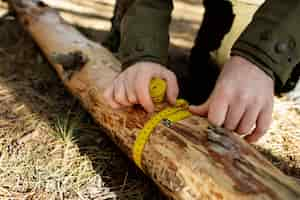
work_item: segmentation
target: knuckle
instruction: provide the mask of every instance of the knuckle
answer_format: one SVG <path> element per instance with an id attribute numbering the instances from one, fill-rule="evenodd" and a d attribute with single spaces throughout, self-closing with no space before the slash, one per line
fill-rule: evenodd
<path id="1" fill-rule="evenodd" d="M 238 96 L 238 100 L 242 102 L 249 101 L 251 99 L 251 95 L 250 95 L 246 93 L 243 93 Z"/>
<path id="2" fill-rule="evenodd" d="M 144 74 L 148 73 L 152 73 L 157 70 L 153 69 L 155 68 L 142 64 L 144 65 L 139 65 L 141 66 L 137 69 L 138 73 L 146 73 Z"/>
<path id="3" fill-rule="evenodd" d="M 114 84 L 118 83 L 121 79 L 122 81 L 124 77 L 127 73 L 128 72 L 124 72 L 116 76 L 116 78 L 114 80 Z"/>
<path id="4" fill-rule="evenodd" d="M 144 82 L 141 82 L 137 80 L 136 81 L 136 82 L 134 86 L 134 90 L 136 91 L 137 96 L 140 96 L 141 92 L 140 91 L 146 88 L 143 87 L 145 87 L 143 83 Z"/>
<path id="5" fill-rule="evenodd" d="M 135 85 L 136 78 L 132 78 L 131 76 L 125 76 L 123 82 L 126 88 L 131 88 L 132 85 Z"/>
<path id="6" fill-rule="evenodd" d="M 255 97 L 252 101 L 251 104 L 254 105 L 258 106 L 262 104 L 261 103 L 264 101 L 259 97 Z"/>
<path id="7" fill-rule="evenodd" d="M 128 96 L 128 101 L 132 104 L 138 103 L 137 102 L 137 100 L 135 96 L 131 95 Z"/>
<path id="8" fill-rule="evenodd" d="M 258 97 L 257 95 L 254 99 L 253 103 L 256 105 L 262 105 L 267 104 L 268 101 L 264 96 L 260 95 Z"/>
<path id="9" fill-rule="evenodd" d="M 233 92 L 230 88 L 224 87 L 225 88 L 220 88 L 217 93 L 220 94 L 217 96 L 219 96 L 218 98 L 230 99 L 228 98 L 232 97 L 233 93 Z"/>
<path id="10" fill-rule="evenodd" d="M 170 79 L 172 80 L 176 79 L 176 76 L 174 72 L 167 69 L 163 69 L 162 73 L 163 75 L 164 76 L 165 76 Z"/>

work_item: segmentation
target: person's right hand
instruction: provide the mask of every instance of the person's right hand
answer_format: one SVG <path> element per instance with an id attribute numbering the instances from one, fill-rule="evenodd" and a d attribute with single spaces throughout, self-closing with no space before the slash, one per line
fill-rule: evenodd
<path id="1" fill-rule="evenodd" d="M 138 62 L 127 69 L 117 76 L 110 86 L 107 87 L 104 92 L 104 97 L 112 108 L 116 109 L 133 105 L 138 104 L 142 105 L 144 109 L 148 112 L 154 112 L 154 105 L 151 98 L 149 91 L 150 81 L 154 78 L 160 78 L 166 81 L 167 85 L 167 92 L 166 94 L 168 102 L 175 105 L 179 90 L 177 80 L 175 74 L 163 66 L 152 62 Z"/>

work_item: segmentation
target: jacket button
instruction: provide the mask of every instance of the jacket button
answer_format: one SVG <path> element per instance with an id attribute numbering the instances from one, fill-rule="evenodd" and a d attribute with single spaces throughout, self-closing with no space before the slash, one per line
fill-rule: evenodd
<path id="1" fill-rule="evenodd" d="M 289 47 L 290 46 L 286 43 L 282 42 L 281 43 L 277 43 L 275 47 L 275 51 L 278 53 L 284 53 L 288 51 Z"/>

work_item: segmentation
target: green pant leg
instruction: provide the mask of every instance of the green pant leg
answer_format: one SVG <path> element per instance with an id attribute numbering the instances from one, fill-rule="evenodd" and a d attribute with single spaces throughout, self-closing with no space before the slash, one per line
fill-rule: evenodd
<path id="1" fill-rule="evenodd" d="M 111 20 L 111 29 L 108 35 L 105 39 L 102 44 L 106 47 L 111 51 L 113 52 L 117 52 L 119 48 L 120 44 L 120 30 L 121 22 L 125 14 L 129 8 L 134 2 L 136 0 L 116 0 L 116 3 L 114 9 L 113 16 Z"/>
<path id="2" fill-rule="evenodd" d="M 219 68 L 211 59 L 210 52 L 217 50 L 220 46 L 225 35 L 229 32 L 231 27 L 233 23 L 234 17 L 232 5 L 230 1 L 224 0 L 205 0 L 203 4 L 205 9 L 204 17 L 200 28 L 197 34 L 196 38 L 194 42 L 194 46 L 191 51 L 189 67 L 189 76 L 186 81 L 186 86 L 184 90 L 186 91 L 184 95 L 188 98 L 190 102 L 197 104 L 202 103 L 207 99 L 214 87 L 217 78 L 219 73 Z M 198 88 L 198 94 L 195 95 L 195 89 L 193 88 Z"/>

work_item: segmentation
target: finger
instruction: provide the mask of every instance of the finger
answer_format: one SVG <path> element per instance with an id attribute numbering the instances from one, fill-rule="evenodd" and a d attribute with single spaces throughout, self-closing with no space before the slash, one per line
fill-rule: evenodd
<path id="1" fill-rule="evenodd" d="M 272 120 L 272 106 L 267 106 L 267 108 L 263 109 L 260 113 L 257 119 L 256 126 L 256 127 L 252 133 L 252 134 L 249 135 L 245 137 L 245 140 L 250 143 L 253 143 L 259 140 L 259 138 L 263 136 L 264 135 L 271 124 Z"/>
<path id="2" fill-rule="evenodd" d="M 126 81 L 125 86 L 127 96 L 129 103 L 133 104 L 137 104 L 138 103 L 134 88 L 133 83 L 135 81 L 128 81 L 130 80 Z M 135 80 L 134 78 L 133 80 Z"/>
<path id="3" fill-rule="evenodd" d="M 130 106 L 131 104 L 128 100 L 124 84 L 125 84 L 123 80 L 122 79 L 118 79 L 118 81 L 117 79 L 114 85 L 114 98 L 115 102 L 116 102 L 121 105 L 126 106 Z"/>
<path id="4" fill-rule="evenodd" d="M 138 76 L 137 79 L 135 87 L 135 93 L 136 93 L 139 104 L 141 104 L 146 111 L 148 112 L 152 112 L 154 111 L 154 107 L 151 96 L 150 97 L 149 87 L 150 81 L 152 77 L 150 76 Z"/>
<path id="5" fill-rule="evenodd" d="M 208 115 L 208 120 L 214 125 L 219 126 L 223 125 L 225 120 L 228 108 L 229 107 L 228 100 L 221 98 L 220 98 L 217 96 L 213 97 L 212 98 L 209 106 Z"/>
<path id="6" fill-rule="evenodd" d="M 176 76 L 173 72 L 168 71 L 163 74 L 162 73 L 162 78 L 166 80 L 167 82 L 167 98 L 169 102 L 170 103 L 174 105 L 176 104 L 176 100 L 178 96 L 179 92 L 179 89 Z"/>
<path id="7" fill-rule="evenodd" d="M 260 109 L 260 107 L 255 104 L 252 105 L 247 107 L 245 112 L 240 123 L 235 131 L 242 135 L 250 133 L 250 131 L 252 131 L 255 126 L 256 121 L 258 117 Z"/>
<path id="8" fill-rule="evenodd" d="M 193 105 L 189 107 L 190 111 L 195 114 L 200 116 L 207 117 L 208 113 L 209 105 L 209 100 L 203 104 L 199 106 L 195 106 Z"/>
<path id="9" fill-rule="evenodd" d="M 113 93 L 114 89 L 113 85 L 111 85 L 104 91 L 103 96 L 105 99 L 107 104 L 114 109 L 116 109 L 120 108 L 120 105 L 116 102 L 114 100 Z"/>
<path id="10" fill-rule="evenodd" d="M 236 128 L 238 127 L 239 123 L 240 122 L 245 111 L 245 104 L 241 101 L 239 101 L 239 102 L 231 104 L 228 109 L 225 120 L 224 125 L 225 128 L 232 131 L 237 129 Z"/>

